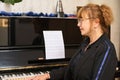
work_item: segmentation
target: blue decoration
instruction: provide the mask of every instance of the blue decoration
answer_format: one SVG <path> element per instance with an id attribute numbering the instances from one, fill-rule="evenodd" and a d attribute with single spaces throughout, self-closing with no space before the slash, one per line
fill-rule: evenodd
<path id="1" fill-rule="evenodd" d="M 39 12 L 41 13 L 36 13 L 32 11 L 26 12 L 27 13 L 23 13 L 15 12 L 17 13 L 13 12 L 0 11 L 0 16 L 27 16 L 40 17 L 57 17 L 57 14 L 53 13 L 47 14 L 49 13 L 45 13 Z M 76 15 L 74 14 L 64 14 L 64 17 L 76 17 Z"/>

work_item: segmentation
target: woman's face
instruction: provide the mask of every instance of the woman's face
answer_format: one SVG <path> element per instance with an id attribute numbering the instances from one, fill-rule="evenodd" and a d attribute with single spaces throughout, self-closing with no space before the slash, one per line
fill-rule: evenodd
<path id="1" fill-rule="evenodd" d="M 79 27 L 81 34 L 81 35 L 85 36 L 89 36 L 91 32 L 91 27 L 90 18 L 87 16 L 85 16 L 81 18 L 78 18 L 78 22 L 77 26 Z"/>

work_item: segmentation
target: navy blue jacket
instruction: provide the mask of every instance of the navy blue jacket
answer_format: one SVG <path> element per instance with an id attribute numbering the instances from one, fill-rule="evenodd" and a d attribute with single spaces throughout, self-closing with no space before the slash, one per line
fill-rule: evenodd
<path id="1" fill-rule="evenodd" d="M 70 61 L 68 66 L 66 67 L 55 70 L 52 70 L 50 73 L 51 80 L 113 80 L 114 78 L 115 71 L 117 64 L 117 60 L 115 48 L 111 41 L 109 39 L 104 33 L 97 41 L 90 45 L 88 47 L 85 51 L 85 49 L 89 42 L 89 38 L 85 39 L 83 43 L 81 45 L 79 49 L 75 55 L 74 55 Z"/>

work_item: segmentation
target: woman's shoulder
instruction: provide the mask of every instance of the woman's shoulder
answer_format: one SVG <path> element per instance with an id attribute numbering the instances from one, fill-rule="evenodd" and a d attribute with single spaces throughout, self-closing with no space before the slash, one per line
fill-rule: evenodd
<path id="1" fill-rule="evenodd" d="M 103 36 L 103 40 L 102 38 L 103 42 L 103 44 L 109 47 L 114 47 L 114 45 L 112 41 L 110 40 L 110 36 L 109 38 L 105 33 Z"/>

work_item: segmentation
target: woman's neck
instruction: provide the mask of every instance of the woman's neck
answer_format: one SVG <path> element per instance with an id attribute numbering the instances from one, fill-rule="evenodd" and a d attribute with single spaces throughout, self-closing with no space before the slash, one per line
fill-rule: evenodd
<path id="1" fill-rule="evenodd" d="M 97 32 L 93 34 L 94 35 L 89 36 L 90 40 L 89 45 L 93 43 L 99 39 L 103 34 L 103 32 Z"/>

